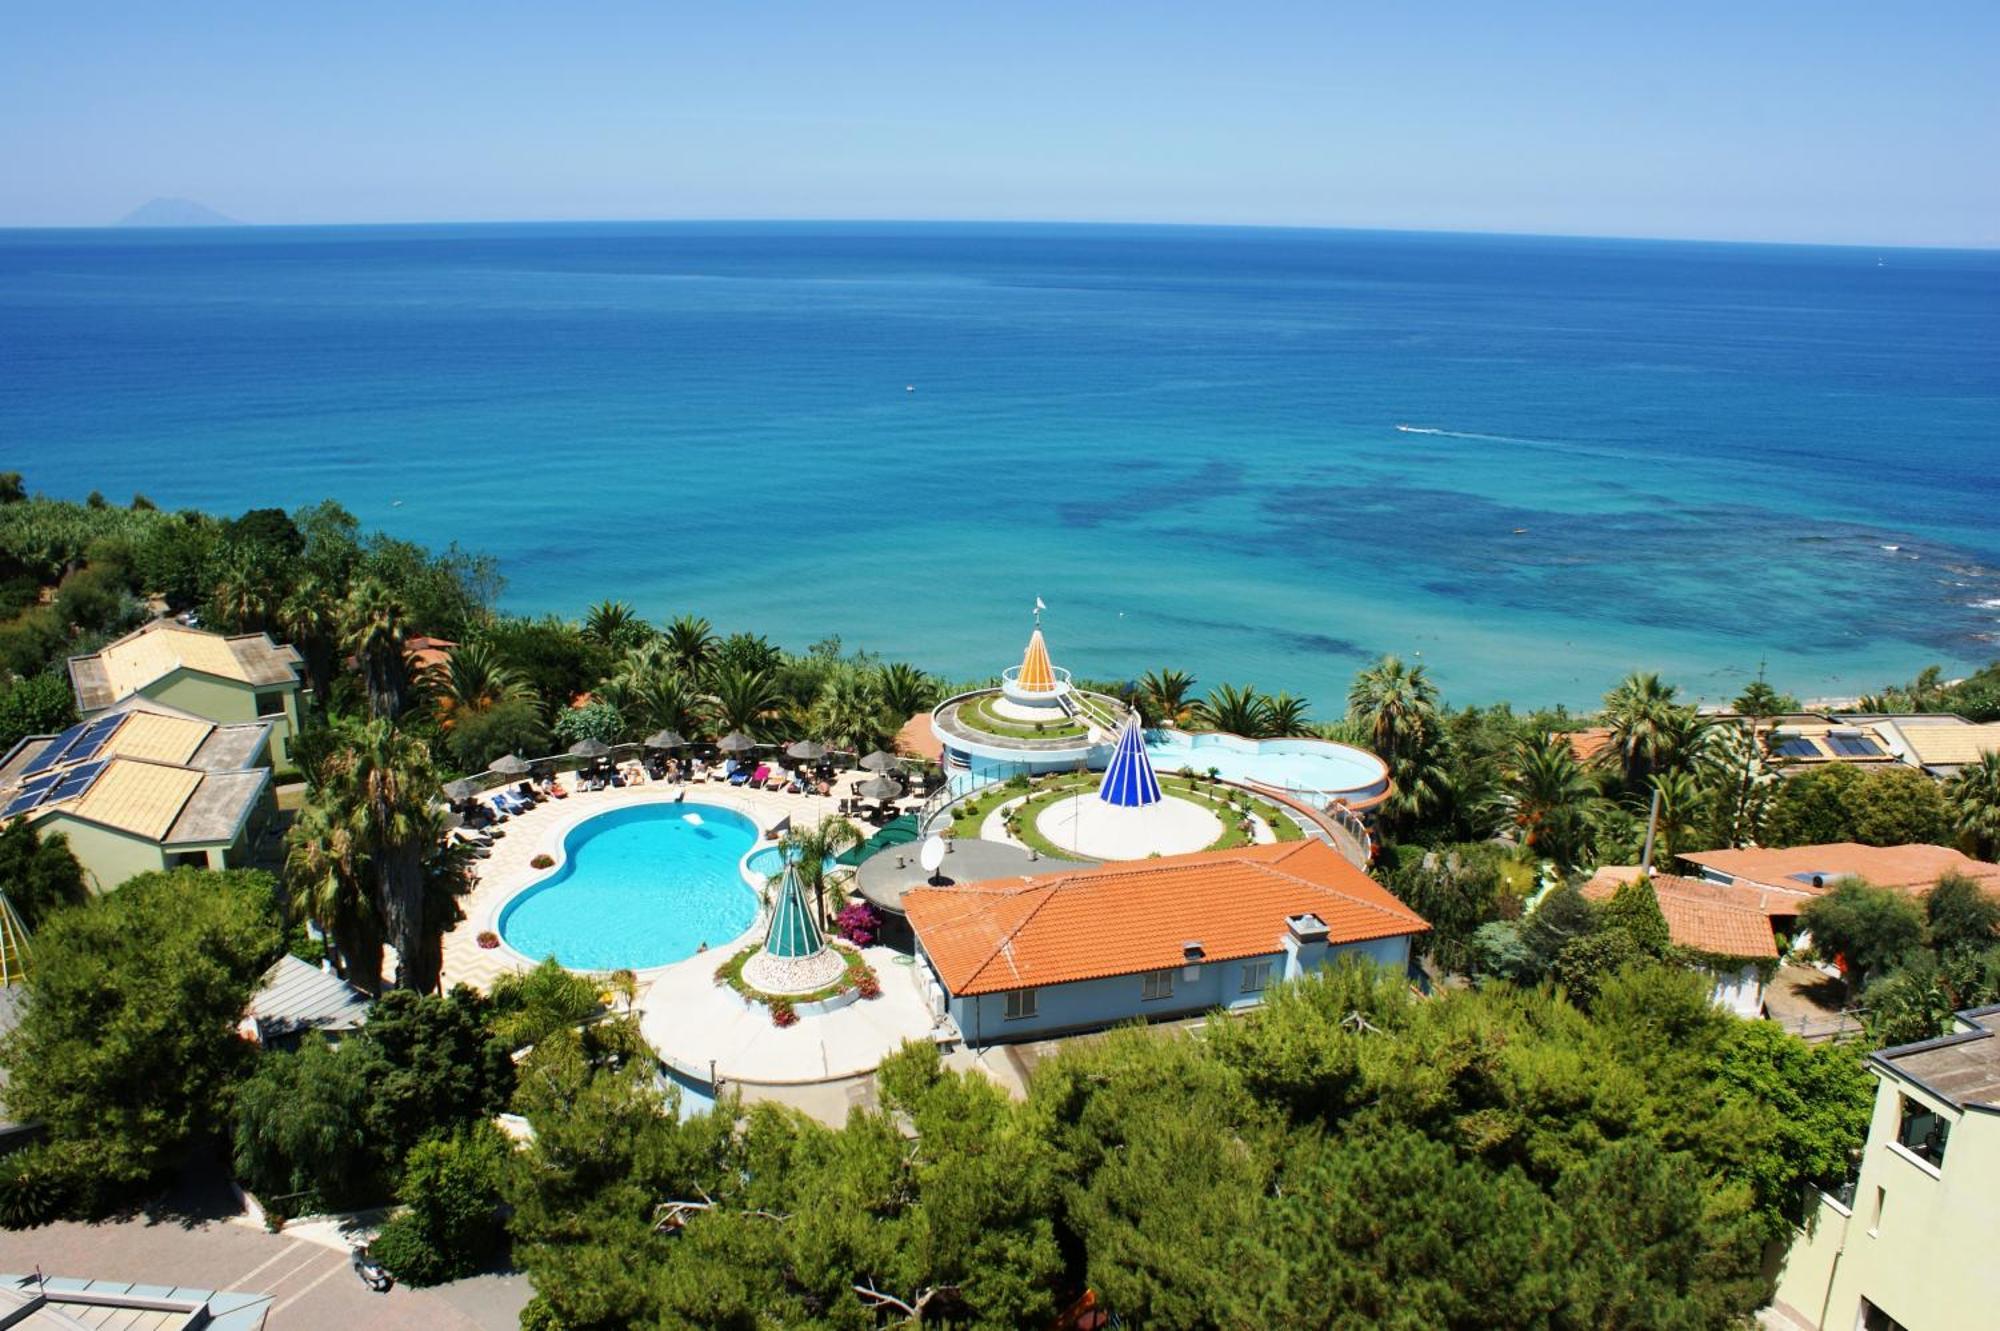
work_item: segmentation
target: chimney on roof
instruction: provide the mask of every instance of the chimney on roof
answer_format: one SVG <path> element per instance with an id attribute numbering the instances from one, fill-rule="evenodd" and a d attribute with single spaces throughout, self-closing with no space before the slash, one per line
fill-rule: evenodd
<path id="1" fill-rule="evenodd" d="M 1329 931 L 1328 925 L 1315 914 L 1307 913 L 1287 917 L 1287 926 L 1292 937 L 1302 942 L 1327 942 Z"/>

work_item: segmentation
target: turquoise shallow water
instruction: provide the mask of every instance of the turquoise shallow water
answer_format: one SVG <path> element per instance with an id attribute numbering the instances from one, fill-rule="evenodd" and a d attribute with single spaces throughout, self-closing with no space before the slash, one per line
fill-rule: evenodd
<path id="1" fill-rule="evenodd" d="M 128 493 L 227 510 L 337 496 L 370 524 L 436 545 L 455 539 L 502 557 L 510 608 L 572 612 L 612 595 L 657 618 L 688 610 L 801 647 L 827 634 L 964 677 L 1014 663 L 1039 594 L 1057 661 L 1086 676 L 1127 677 L 1163 664 L 1334 704 L 1354 669 L 1384 650 L 1422 656 L 1456 699 L 1587 703 L 1631 666 L 1657 668 L 1705 697 L 1728 695 L 1759 667 L 1801 694 L 1869 688 L 1936 660 L 1956 669 L 2000 654 L 2000 255 L 1404 234 L 1104 227 L 686 224 L 0 233 L 0 465 L 57 494 Z"/>
<path id="2" fill-rule="evenodd" d="M 1187 765 L 1199 772 L 1212 768 L 1225 779 L 1247 779 L 1302 792 L 1319 792 L 1359 800 L 1379 790 L 1386 774 L 1377 758 L 1344 745 L 1300 740 L 1251 741 L 1229 736 L 1175 734 L 1157 731 L 1148 733 L 1147 753 L 1156 771 L 1172 773 Z"/>
<path id="3" fill-rule="evenodd" d="M 533 959 L 553 956 L 566 967 L 597 970 L 661 966 L 693 955 L 704 944 L 713 949 L 734 940 L 755 921 L 757 902 L 740 873 L 740 861 L 756 840 L 756 829 L 749 819 L 729 810 L 703 804 L 645 804 L 597 815 L 576 826 L 565 838 L 566 860 L 552 875 L 513 898 L 503 910 L 498 930 L 510 947 Z"/>

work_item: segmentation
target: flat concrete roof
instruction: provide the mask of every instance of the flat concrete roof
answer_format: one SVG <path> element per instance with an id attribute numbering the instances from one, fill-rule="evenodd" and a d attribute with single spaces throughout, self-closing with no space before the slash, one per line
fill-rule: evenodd
<path id="1" fill-rule="evenodd" d="M 974 838 L 947 839 L 948 852 L 936 876 L 927 875 L 919 861 L 920 841 L 891 847 L 863 862 L 857 872 L 857 890 L 871 904 L 901 914 L 903 893 L 910 888 L 924 886 L 945 886 L 1003 878 L 1065 872 L 1090 865 L 1092 861 L 1041 856 L 1013 844 Z"/>
<path id="2" fill-rule="evenodd" d="M 233 841 L 269 777 L 269 770 L 260 768 L 246 771 L 207 773 L 191 795 L 162 841 L 168 845 L 227 843 Z"/>
<path id="3" fill-rule="evenodd" d="M 217 726 L 189 760 L 189 765 L 210 772 L 238 771 L 249 767 L 267 738 L 272 725 L 268 720 L 251 723 L 237 723 Z"/>
<path id="4" fill-rule="evenodd" d="M 2000 1038 L 1995 1038 L 2000 1017 L 1988 1009 L 1958 1014 L 1970 1029 L 1929 1041 L 1883 1050 L 1872 1056 L 1874 1061 L 1960 1107 L 1971 1105 L 2000 1109 Z"/>

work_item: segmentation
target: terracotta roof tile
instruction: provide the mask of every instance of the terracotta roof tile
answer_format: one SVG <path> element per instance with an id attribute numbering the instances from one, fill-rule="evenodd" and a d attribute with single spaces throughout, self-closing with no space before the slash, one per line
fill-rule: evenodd
<path id="1" fill-rule="evenodd" d="M 1279 952 L 1287 917 L 1311 912 L 1325 922 L 1334 945 L 1426 932 L 1429 924 L 1322 841 L 1309 840 L 1114 864 L 1031 879 L 1004 879 L 945 888 L 914 888 L 904 894 L 903 906 L 927 954 L 953 994 L 978 994 L 1181 966 L 1184 942 L 1199 941 L 1207 962 Z"/>
<path id="2" fill-rule="evenodd" d="M 1858 877 L 1874 885 L 1926 893 L 1946 873 L 1958 873 L 1979 882 L 1990 891 L 2000 893 L 2000 865 L 1973 859 L 1952 848 L 1927 844 L 1875 847 L 1850 842 L 1786 848 L 1757 848 L 1683 853 L 1679 858 L 1715 874 L 1725 875 L 1740 883 L 1748 882 L 1794 890 L 1814 891 L 1810 878 L 1818 875 L 1824 888 L 1845 877 Z"/>
<path id="3" fill-rule="evenodd" d="M 1769 919 L 1770 912 L 1760 899 L 1770 895 L 1756 888 L 1716 884 L 1670 875 L 1653 875 L 1652 884 L 1673 944 L 1721 956 L 1750 959 L 1777 958 L 1778 952 Z M 1600 902 L 1609 900 L 1626 879 L 1602 870 L 1581 889 L 1584 897 Z M 1810 899 L 1809 894 L 1793 898 L 1798 901 Z"/>
<path id="4" fill-rule="evenodd" d="M 1573 757 L 1579 762 L 1589 763 L 1612 744 L 1613 732 L 1609 727 L 1593 727 L 1565 734 Z"/>
<path id="5" fill-rule="evenodd" d="M 1677 891 L 1772 916 L 1796 916 L 1807 902 L 1820 894 L 1802 884 L 1784 887 L 1741 881 L 1726 884 L 1688 877 L 1655 873 L 1652 877 L 1657 892 L 1670 886 Z M 1610 899 L 1617 886 L 1641 875 L 1638 866 L 1604 866 L 1580 889 L 1587 898 L 1600 901 Z"/>

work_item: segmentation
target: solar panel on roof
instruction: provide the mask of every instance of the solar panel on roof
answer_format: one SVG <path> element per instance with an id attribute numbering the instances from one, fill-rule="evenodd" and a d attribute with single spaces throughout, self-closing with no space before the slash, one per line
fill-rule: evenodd
<path id="1" fill-rule="evenodd" d="M 1819 751 L 1811 740 L 1804 737 L 1796 736 L 1781 739 L 1775 748 L 1779 755 L 1785 757 L 1806 758 L 1819 756 Z"/>
<path id="2" fill-rule="evenodd" d="M 1857 734 L 1837 734 L 1829 734 L 1828 742 L 1836 754 L 1843 756 L 1882 756 L 1884 751 L 1870 738 Z"/>
<path id="3" fill-rule="evenodd" d="M 86 730 L 86 723 L 79 723 L 61 732 L 24 770 L 24 775 L 39 772 L 61 761 L 67 748 Z"/>
<path id="4" fill-rule="evenodd" d="M 20 793 L 0 811 L 0 817 L 12 817 L 32 810 L 42 802 L 46 791 L 45 787 Z"/>
<path id="5" fill-rule="evenodd" d="M 100 718 L 90 723 L 85 732 L 74 741 L 64 756 L 64 762 L 77 762 L 94 758 L 109 740 L 114 732 L 125 719 L 123 714 Z"/>
<path id="6" fill-rule="evenodd" d="M 58 801 L 73 798 L 88 788 L 108 763 L 101 760 L 75 768 L 66 773 L 63 778 L 47 795 L 48 801 Z"/>
<path id="7" fill-rule="evenodd" d="M 58 781 L 62 774 L 55 772 L 50 772 L 27 778 L 21 784 L 20 789 L 21 793 L 44 790 Z"/>

